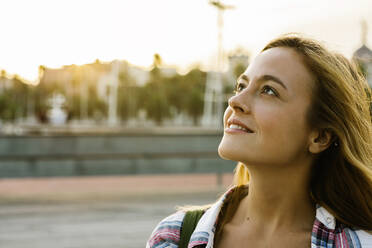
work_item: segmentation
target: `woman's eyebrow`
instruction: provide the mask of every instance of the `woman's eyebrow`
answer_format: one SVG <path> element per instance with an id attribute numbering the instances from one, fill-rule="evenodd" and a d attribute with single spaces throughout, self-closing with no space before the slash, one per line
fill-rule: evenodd
<path id="1" fill-rule="evenodd" d="M 243 74 L 242 74 L 238 77 L 237 82 L 240 82 L 238 81 L 243 80 L 247 82 L 248 83 L 249 83 L 249 79 L 247 75 Z"/>
<path id="2" fill-rule="evenodd" d="M 266 74 L 267 75 L 260 76 L 258 80 L 256 81 L 260 82 L 267 81 L 271 81 L 275 82 L 279 84 L 285 89 L 287 90 L 287 88 L 283 82 L 278 78 L 274 76 Z M 249 83 L 249 77 L 247 75 L 243 74 L 241 74 L 237 80 L 238 83 L 241 80 L 243 80 Z"/>
<path id="3" fill-rule="evenodd" d="M 263 81 L 272 81 L 277 83 L 283 87 L 283 88 L 287 90 L 287 88 L 283 82 L 278 78 L 274 76 L 270 75 L 264 75 L 262 76 L 257 80 L 258 82 Z"/>

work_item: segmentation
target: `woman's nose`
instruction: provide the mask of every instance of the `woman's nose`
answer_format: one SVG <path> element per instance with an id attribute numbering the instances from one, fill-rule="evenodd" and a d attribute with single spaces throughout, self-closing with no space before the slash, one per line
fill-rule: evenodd
<path id="1" fill-rule="evenodd" d="M 247 101 L 248 96 L 243 96 L 242 93 L 238 93 L 240 94 L 235 95 L 230 98 L 229 97 L 228 103 L 229 107 L 234 111 L 238 112 L 247 113 L 249 112 L 248 102 Z M 244 100 L 241 98 L 245 98 Z"/>

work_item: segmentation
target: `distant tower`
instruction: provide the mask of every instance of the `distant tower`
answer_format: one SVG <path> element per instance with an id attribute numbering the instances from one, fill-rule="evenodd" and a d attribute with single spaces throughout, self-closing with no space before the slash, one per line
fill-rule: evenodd
<path id="1" fill-rule="evenodd" d="M 367 43 L 367 42 L 368 26 L 366 21 L 364 18 L 361 23 L 362 35 L 362 45 L 366 45 Z"/>
<path id="2" fill-rule="evenodd" d="M 371 88 L 372 88 L 372 52 L 367 46 L 367 40 L 368 28 L 367 23 L 364 19 L 361 23 L 361 37 L 362 45 L 358 50 L 354 52 L 353 57 L 363 68 L 365 75 L 366 73 L 366 78 Z"/>
<path id="3" fill-rule="evenodd" d="M 234 7 L 223 4 L 218 0 L 210 0 L 209 3 L 218 10 L 218 16 L 217 20 L 218 30 L 218 40 L 217 63 L 217 72 L 208 72 L 207 77 L 205 93 L 204 100 L 204 109 L 202 123 L 205 126 L 215 127 L 222 128 L 223 104 L 224 99 L 223 92 L 222 72 L 224 67 L 223 40 L 222 29 L 223 31 L 223 12 L 228 9 L 232 9 Z"/>

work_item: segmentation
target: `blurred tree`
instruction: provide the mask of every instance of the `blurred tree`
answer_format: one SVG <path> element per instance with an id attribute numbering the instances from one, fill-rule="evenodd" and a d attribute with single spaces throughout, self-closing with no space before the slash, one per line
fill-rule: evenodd
<path id="1" fill-rule="evenodd" d="M 169 105 L 175 110 L 175 114 L 186 113 L 193 119 L 193 123 L 196 125 L 198 124 L 200 116 L 202 115 L 203 109 L 204 90 L 206 77 L 206 73 L 198 69 L 193 69 L 186 74 L 182 75 L 177 74 L 171 77 L 162 79 L 164 80 L 163 86 L 165 87 L 165 94 Z"/>
<path id="2" fill-rule="evenodd" d="M 107 103 L 98 97 L 96 87 L 93 86 L 95 85 L 89 85 L 88 89 L 88 93 L 89 97 L 87 101 L 88 113 L 88 118 L 94 120 L 98 122 L 102 121 L 107 118 L 108 112 L 108 108 Z M 78 100 L 81 101 L 81 99 Z"/>
<path id="3" fill-rule="evenodd" d="M 87 119 L 89 116 L 89 106 L 88 102 L 89 98 L 85 96 L 86 92 L 81 91 L 85 90 L 89 91 L 88 86 L 82 84 L 88 84 L 84 79 L 83 71 L 79 67 L 75 66 L 71 66 L 70 71 L 71 78 L 70 81 L 64 83 L 69 85 L 72 89 L 71 90 L 72 93 L 67 96 L 67 94 L 65 95 L 67 99 L 66 105 L 66 109 L 68 114 L 68 121 L 73 120 L 78 120 L 83 118 Z"/>
<path id="4" fill-rule="evenodd" d="M 150 72 L 149 81 L 145 85 L 142 90 L 141 99 L 143 103 L 143 107 L 146 111 L 148 118 L 154 120 L 160 126 L 165 118 L 171 117 L 171 107 L 168 101 L 164 82 L 166 79 L 161 73 L 160 69 L 158 67 L 154 67 Z"/>
<path id="5" fill-rule="evenodd" d="M 153 67 L 155 67 L 159 68 L 162 64 L 162 62 L 163 64 L 162 59 L 160 55 L 156 53 L 155 55 L 154 53 L 153 62 Z"/>
<path id="6" fill-rule="evenodd" d="M 4 85 L 2 87 L 2 92 L 0 96 L 0 117 L 2 120 L 14 122 L 18 119 L 27 117 L 27 99 L 28 91 L 30 90 L 30 86 L 28 85 L 19 78 L 16 74 L 12 79 L 5 78 L 7 81 L 8 86 Z M 4 70 L 1 75 L 5 77 L 6 73 Z M 2 80 L 3 83 L 6 82 Z"/>
<path id="7" fill-rule="evenodd" d="M 183 88 L 182 89 L 183 81 L 182 83 L 183 77 L 178 74 L 174 75 L 174 76 L 164 79 L 165 95 L 166 93 L 167 100 L 171 106 L 173 106 L 175 113 L 173 114 L 178 114 L 184 110 L 184 106 L 185 98 L 184 96 L 185 92 Z"/>
<path id="8" fill-rule="evenodd" d="M 15 109 L 16 112 L 14 114 L 15 119 L 24 118 L 27 116 L 27 101 L 28 89 L 31 87 L 18 77 L 18 75 L 15 75 L 13 79 L 13 88 L 14 94 L 13 98 L 16 106 Z"/>
<path id="9" fill-rule="evenodd" d="M 204 99 L 204 94 L 206 79 L 206 73 L 198 69 L 193 69 L 183 77 L 183 87 L 184 91 L 180 90 L 184 95 L 185 100 L 184 101 L 184 107 L 185 111 L 193 120 L 193 125 L 198 125 L 200 117 L 203 113 Z"/>
<path id="10" fill-rule="evenodd" d="M 118 114 L 121 120 L 125 121 L 132 117 L 136 117 L 138 113 L 139 105 L 138 107 L 139 89 L 136 85 L 136 80 L 130 75 L 126 69 L 120 72 L 119 76 L 118 99 Z"/>

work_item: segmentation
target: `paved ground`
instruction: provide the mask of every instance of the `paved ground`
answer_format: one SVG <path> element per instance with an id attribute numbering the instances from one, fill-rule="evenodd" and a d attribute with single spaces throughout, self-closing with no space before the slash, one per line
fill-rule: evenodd
<path id="1" fill-rule="evenodd" d="M 180 174 L 176 175 L 158 175 L 136 176 L 87 177 L 53 178 L 7 179 L 0 179 L 0 203 L 4 203 L 51 202 L 57 202 L 95 200 L 120 200 L 123 196 L 133 198 L 156 194 L 165 194 L 185 192 L 204 192 L 216 189 L 218 180 L 216 174 L 187 174 L 185 175 Z M 232 178 L 230 174 L 224 174 L 221 179 L 222 185 L 227 185 L 231 182 Z"/>
<path id="2" fill-rule="evenodd" d="M 175 206 L 189 204 L 205 204 L 215 201 L 220 193 L 224 190 L 231 181 L 231 175 L 223 175 L 224 186 L 216 188 L 216 175 L 171 175 L 169 176 L 113 177 L 36 179 L 12 179 L 0 180 L 0 247 L 25 248 L 33 247 L 42 248 L 50 247 L 65 248 L 76 248 L 87 247 L 92 248 L 109 247 L 137 248 L 144 247 L 146 240 L 157 223 L 166 216 L 175 211 Z"/>

